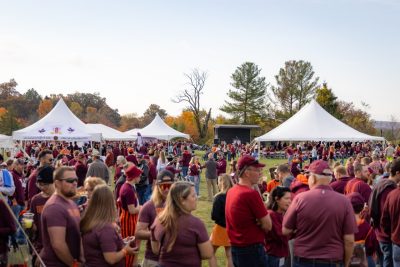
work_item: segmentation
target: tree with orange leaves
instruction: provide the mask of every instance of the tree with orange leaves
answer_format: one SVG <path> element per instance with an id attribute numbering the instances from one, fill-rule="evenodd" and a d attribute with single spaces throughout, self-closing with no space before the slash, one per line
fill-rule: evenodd
<path id="1" fill-rule="evenodd" d="M 39 118 L 41 118 L 43 117 L 52 110 L 53 106 L 53 103 L 51 99 L 46 99 L 45 97 L 40 103 L 37 111 Z"/>

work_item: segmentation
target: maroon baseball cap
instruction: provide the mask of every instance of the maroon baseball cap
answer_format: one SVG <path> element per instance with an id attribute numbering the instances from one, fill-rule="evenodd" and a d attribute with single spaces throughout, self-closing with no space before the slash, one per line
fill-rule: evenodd
<path id="1" fill-rule="evenodd" d="M 167 170 L 174 174 L 180 173 L 180 171 L 175 169 L 173 166 L 168 166 L 164 168 L 166 169 L 164 170 Z"/>
<path id="2" fill-rule="evenodd" d="M 126 178 L 129 182 L 130 181 L 138 177 L 142 174 L 142 170 L 137 167 L 138 166 L 132 165 L 129 167 L 128 168 L 125 173 L 126 174 Z"/>
<path id="3" fill-rule="evenodd" d="M 329 165 L 326 161 L 322 160 L 318 160 L 314 161 L 310 164 L 308 169 L 307 172 L 308 172 L 320 175 L 332 175 L 332 172 Z"/>
<path id="4" fill-rule="evenodd" d="M 364 199 L 361 194 L 357 192 L 353 192 L 353 193 L 346 195 L 346 196 L 350 201 L 353 207 L 357 206 L 364 205 Z"/>
<path id="5" fill-rule="evenodd" d="M 259 163 L 260 162 L 253 157 L 249 155 L 245 155 L 241 157 L 240 157 L 237 164 L 238 170 L 242 170 L 246 167 L 250 166 L 259 167 L 265 167 L 265 164 Z"/>

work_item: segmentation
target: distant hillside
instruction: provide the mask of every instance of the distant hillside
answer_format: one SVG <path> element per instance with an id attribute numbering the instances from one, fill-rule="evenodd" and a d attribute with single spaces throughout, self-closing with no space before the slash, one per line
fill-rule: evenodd
<path id="1" fill-rule="evenodd" d="M 373 127 L 379 130 L 385 130 L 400 129 L 400 122 L 384 121 L 373 121 Z"/>

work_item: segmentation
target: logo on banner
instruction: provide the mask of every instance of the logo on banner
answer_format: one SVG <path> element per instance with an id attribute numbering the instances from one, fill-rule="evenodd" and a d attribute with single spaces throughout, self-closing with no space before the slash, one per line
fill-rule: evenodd
<path id="1" fill-rule="evenodd" d="M 37 131 L 42 134 L 47 131 L 43 128 Z"/>
<path id="2" fill-rule="evenodd" d="M 53 131 L 50 132 L 50 134 L 58 135 L 62 134 L 61 129 L 61 127 L 55 127 L 54 126 Z"/>
<path id="3" fill-rule="evenodd" d="M 70 133 L 70 134 L 74 132 L 76 130 L 70 127 L 66 130 Z"/>

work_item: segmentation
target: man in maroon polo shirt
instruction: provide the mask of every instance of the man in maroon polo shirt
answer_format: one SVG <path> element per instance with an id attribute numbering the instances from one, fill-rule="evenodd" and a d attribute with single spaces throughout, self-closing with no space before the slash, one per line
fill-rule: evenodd
<path id="1" fill-rule="evenodd" d="M 239 183 L 229 190 L 227 194 L 225 210 L 226 218 L 226 227 L 231 246 L 233 264 L 237 267 L 242 267 L 252 266 L 256 267 L 267 266 L 267 260 L 263 244 L 264 242 L 264 233 L 271 230 L 272 226 L 271 219 L 263 202 L 258 192 L 252 188 L 257 184 L 262 174 L 262 169 L 265 165 L 260 163 L 252 157 L 248 155 L 243 155 L 238 161 Z"/>
<path id="2" fill-rule="evenodd" d="M 308 181 L 310 190 L 296 196 L 286 213 L 283 220 L 283 227 L 282 231 L 284 235 L 289 235 L 296 231 L 296 238 L 294 244 L 294 266 L 302 267 L 303 266 L 334 266 L 337 264 L 342 264 L 346 267 L 348 266 L 353 252 L 354 240 L 354 233 L 357 232 L 357 226 L 350 201 L 344 196 L 334 191 L 329 185 L 332 178 L 332 173 L 327 162 L 322 160 L 318 160 L 310 164 Z"/>
<path id="3" fill-rule="evenodd" d="M 334 173 L 336 179 L 338 179 L 330 184 L 330 185 L 334 191 L 338 192 L 339 193 L 344 194 L 344 191 L 347 184 L 352 178 L 348 176 L 346 169 L 344 166 L 340 165 L 341 166 L 337 166 L 334 170 Z"/>
<path id="4" fill-rule="evenodd" d="M 397 185 L 400 181 L 400 159 L 399 159 L 392 162 L 390 168 L 390 177 L 387 179 L 382 179 L 377 183 L 372 192 L 369 203 L 369 214 L 371 218 L 372 222 L 383 256 L 383 267 L 393 267 L 392 252 L 392 243 L 389 235 L 384 232 L 383 225 L 380 223 L 381 221 L 385 203 L 389 193 L 397 188 Z"/>
<path id="5" fill-rule="evenodd" d="M 363 196 L 365 203 L 368 203 L 372 190 L 368 184 L 367 183 L 369 174 L 368 166 L 363 165 L 358 163 L 359 164 L 355 164 L 354 168 L 355 178 L 351 179 L 347 184 L 345 188 L 345 193 L 346 195 L 354 192 L 358 192 L 359 193 Z"/>

